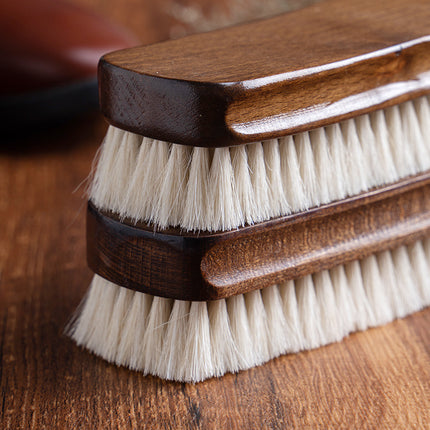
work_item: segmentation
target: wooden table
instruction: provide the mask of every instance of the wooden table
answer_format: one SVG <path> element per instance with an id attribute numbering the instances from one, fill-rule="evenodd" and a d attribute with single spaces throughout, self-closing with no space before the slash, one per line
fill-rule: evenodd
<path id="1" fill-rule="evenodd" d="M 278 429 L 289 427 L 326 428 L 430 428 L 430 308 L 383 327 L 352 335 L 342 342 L 312 351 L 279 358 L 257 368 L 194 385 L 167 382 L 111 365 L 79 348 L 63 334 L 64 326 L 86 291 L 92 273 L 86 268 L 84 228 L 85 201 L 83 194 L 92 159 L 106 129 L 106 124 L 97 113 L 62 126 L 24 136 L 8 141 L 15 149 L 0 149 L 0 360 L 0 429 L 34 428 L 61 429 L 155 428 Z M 99 0 L 95 6 L 121 21 L 132 13 L 123 4 L 132 5 L 133 1 L 118 3 Z M 150 23 L 140 35 L 150 41 L 168 37 L 170 17 L 162 27 Z M 132 28 L 138 29 L 134 15 Z"/>

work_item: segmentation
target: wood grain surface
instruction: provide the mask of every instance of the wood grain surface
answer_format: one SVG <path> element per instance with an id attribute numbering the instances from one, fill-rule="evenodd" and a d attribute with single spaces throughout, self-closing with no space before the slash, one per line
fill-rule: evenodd
<path id="1" fill-rule="evenodd" d="M 88 174 L 97 147 L 107 127 L 101 116 L 89 116 L 71 124 L 24 136 L 21 129 L 17 139 L 3 139 L 0 151 L 0 408 L 0 429 L 212 429 L 357 428 L 382 429 L 429 428 L 430 417 L 430 309 L 379 328 L 352 335 L 344 341 L 313 351 L 282 357 L 251 370 L 194 385 L 166 382 L 111 365 L 79 348 L 62 334 L 64 325 L 84 294 L 92 275 L 85 262 L 85 201 L 82 197 L 82 187 L 75 191 Z M 114 17 L 130 16 L 128 8 L 134 2 L 87 1 Z M 141 37 L 162 37 L 156 22 L 141 29 Z"/>
<path id="2" fill-rule="evenodd" d="M 120 128 L 163 141 L 203 147 L 223 147 L 275 138 L 308 130 L 406 101 L 430 92 L 430 34 L 429 30 L 430 10 L 427 0 L 396 0 L 348 2 L 341 0 L 329 0 L 304 9 L 269 19 L 153 45 L 126 49 L 105 55 L 99 65 L 101 109 L 110 122 Z"/>

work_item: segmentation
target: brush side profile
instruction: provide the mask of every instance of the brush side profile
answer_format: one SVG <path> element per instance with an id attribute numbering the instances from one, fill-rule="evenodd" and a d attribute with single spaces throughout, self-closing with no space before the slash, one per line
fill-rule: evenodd
<path id="1" fill-rule="evenodd" d="M 89 191 L 87 242 L 89 265 L 96 273 L 87 295 L 67 329 L 72 339 L 109 361 L 167 379 L 194 382 L 259 365 L 276 356 L 338 341 L 351 332 L 381 325 L 430 305 L 430 206 L 429 189 L 430 161 L 430 63 L 427 26 L 430 11 L 423 0 L 347 3 L 331 0 L 300 11 L 239 27 L 109 54 L 102 58 L 99 68 L 101 107 L 111 125 L 102 146 Z"/>

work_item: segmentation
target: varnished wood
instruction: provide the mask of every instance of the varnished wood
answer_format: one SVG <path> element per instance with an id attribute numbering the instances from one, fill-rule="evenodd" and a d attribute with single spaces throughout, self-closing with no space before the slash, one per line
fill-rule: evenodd
<path id="1" fill-rule="evenodd" d="M 164 141 L 197 146 L 229 146 L 297 133 L 399 103 L 430 92 L 430 8 L 427 0 L 396 0 L 348 2 L 341 0 L 328 0 L 305 9 L 268 20 L 154 45 L 118 51 L 104 56 L 99 65 L 101 108 L 110 122 L 121 128 Z"/>
<path id="2" fill-rule="evenodd" d="M 90 171 L 92 159 L 107 128 L 102 118 L 87 118 L 71 124 L 13 140 L 3 139 L 0 154 L 0 347 L 0 428 L 5 430 L 30 429 L 152 429 L 314 429 L 425 429 L 430 421 L 430 309 L 382 327 L 355 334 L 342 342 L 312 351 L 280 357 L 262 366 L 195 385 L 168 382 L 115 366 L 79 348 L 61 333 L 65 324 L 84 295 L 92 276 L 86 265 L 85 250 L 85 206 L 82 188 L 76 189 Z M 85 5 L 90 5 L 121 22 L 130 24 L 143 40 L 152 41 L 168 37 L 168 23 L 180 25 L 159 11 L 153 14 L 157 6 L 164 11 L 170 3 L 142 0 L 75 0 Z M 6 143 L 15 148 L 14 153 L 3 150 Z"/>
<path id="3" fill-rule="evenodd" d="M 126 220 L 120 220 L 113 214 L 101 214 L 90 202 L 87 217 L 87 255 L 89 267 L 101 276 L 121 286 L 154 295 L 183 300 L 216 300 L 262 288 L 284 281 L 300 277 L 368 256 L 373 253 L 411 243 L 430 233 L 430 172 L 404 179 L 395 184 L 375 189 L 347 199 L 319 207 L 303 213 L 287 216 L 228 232 L 210 233 L 183 233 L 178 229 L 158 232 L 149 226 L 135 225 Z"/>

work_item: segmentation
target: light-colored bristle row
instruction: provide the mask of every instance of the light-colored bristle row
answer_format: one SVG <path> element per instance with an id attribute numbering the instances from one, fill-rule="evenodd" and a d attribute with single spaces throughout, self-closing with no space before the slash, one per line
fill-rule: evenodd
<path id="1" fill-rule="evenodd" d="M 381 325 L 414 312 L 430 304 L 430 238 L 406 247 L 380 253 L 333 269 L 250 293 L 212 302 L 188 302 L 155 297 L 116 286 L 96 275 L 85 300 L 68 330 L 73 339 L 109 361 L 168 379 L 193 382 L 258 365 L 282 354 L 313 348 L 340 340 L 351 332 Z"/>
<path id="2" fill-rule="evenodd" d="M 230 148 L 192 148 L 140 137 L 131 133 L 110 127 L 101 151 L 90 192 L 91 199 L 98 208 L 111 210 L 123 217 L 151 223 L 158 227 L 178 226 L 187 230 L 229 230 L 245 225 L 296 212 L 350 196 L 376 186 L 394 182 L 404 177 L 430 169 L 430 102 L 428 97 L 421 98 L 337 124 L 292 136 Z"/>

